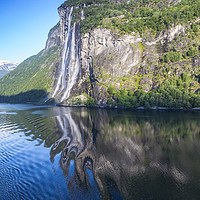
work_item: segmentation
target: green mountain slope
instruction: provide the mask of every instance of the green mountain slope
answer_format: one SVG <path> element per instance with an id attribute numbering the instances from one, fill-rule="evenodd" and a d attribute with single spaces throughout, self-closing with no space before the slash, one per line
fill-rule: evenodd
<path id="1" fill-rule="evenodd" d="M 34 94 L 32 95 L 31 96 L 31 91 L 28 95 L 30 96 L 29 101 L 38 101 L 45 97 L 44 93 L 46 93 L 46 97 L 50 91 L 53 84 L 54 77 L 55 63 L 59 61 L 57 55 L 57 53 L 58 47 L 54 47 L 46 51 L 42 51 L 38 54 L 29 58 L 23 62 L 13 71 L 4 76 L 0 81 L 0 95 L 3 96 L 11 96 L 12 94 L 13 101 L 15 101 L 14 96 L 19 94 L 34 90 Z M 43 91 L 43 95 L 41 96 L 37 96 L 37 91 Z"/>

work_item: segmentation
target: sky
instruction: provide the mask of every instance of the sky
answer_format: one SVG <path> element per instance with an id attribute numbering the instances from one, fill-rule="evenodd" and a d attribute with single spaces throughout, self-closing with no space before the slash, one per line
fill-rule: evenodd
<path id="1" fill-rule="evenodd" d="M 57 9 L 65 0 L 0 0 L 0 60 L 7 60 L 13 62 L 21 62 L 27 58 L 40 52 L 45 46 L 49 30 L 56 25 L 59 20 Z"/>

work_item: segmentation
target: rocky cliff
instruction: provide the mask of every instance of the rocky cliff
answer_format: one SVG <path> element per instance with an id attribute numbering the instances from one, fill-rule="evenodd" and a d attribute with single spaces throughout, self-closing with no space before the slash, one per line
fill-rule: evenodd
<path id="1" fill-rule="evenodd" d="M 134 89 L 135 82 L 131 79 L 135 77 L 133 76 L 148 74 L 152 71 L 155 71 L 159 61 L 159 54 L 157 50 L 157 44 L 163 44 L 167 42 L 171 42 L 175 37 L 180 35 L 185 32 L 185 27 L 181 25 L 176 26 L 164 31 L 155 37 L 154 39 L 146 37 L 142 37 L 138 34 L 134 33 L 130 35 L 119 35 L 115 32 L 108 29 L 98 28 L 89 33 L 85 34 L 82 38 L 82 49 L 81 54 L 82 62 L 82 66 L 86 71 L 88 75 L 89 73 L 91 83 L 93 86 L 92 90 L 93 94 L 92 95 L 98 100 L 98 104 L 105 104 L 108 96 L 107 89 L 110 85 L 117 89 L 128 88 Z M 145 81 L 141 80 L 141 85 L 147 84 L 143 89 L 147 92 L 153 88 L 153 84 L 152 77 L 147 76 Z M 122 83 L 121 79 L 128 79 L 132 81 L 132 83 Z"/>
<path id="2" fill-rule="evenodd" d="M 59 85 L 61 91 L 57 94 L 58 101 L 63 102 L 63 100 L 68 100 L 68 104 L 72 104 L 74 100 L 81 98 L 81 100 L 86 100 L 88 95 L 91 96 L 97 100 L 96 104 L 106 104 L 109 95 L 107 91 L 108 86 L 112 86 L 119 89 L 131 87 L 130 83 L 128 86 L 126 84 L 122 85 L 120 78 L 126 77 L 130 78 L 147 71 L 154 70 L 159 60 L 159 55 L 157 51 L 157 43 L 165 44 L 170 42 L 177 36 L 184 34 L 186 27 L 181 25 L 177 25 L 161 32 L 153 38 L 150 31 L 142 36 L 138 33 L 133 33 L 129 35 L 122 35 L 116 30 L 112 30 L 105 28 L 95 28 L 94 30 L 82 35 L 81 39 L 79 77 L 76 77 L 76 82 L 71 89 L 70 95 L 66 99 L 62 98 L 62 93 L 67 85 L 62 87 Z M 72 25 L 69 21 L 71 7 L 66 4 L 58 8 L 58 10 L 60 17 L 60 23 L 50 31 L 46 46 L 46 50 L 53 46 L 60 45 L 64 45 L 66 39 L 68 39 L 68 33 L 73 31 Z M 152 89 L 153 85 L 152 78 L 146 78 L 146 80 L 140 83 L 148 82 L 144 89 L 147 92 Z M 60 66 L 57 70 L 57 78 L 55 81 L 53 90 L 55 90 L 59 80 L 59 76 L 62 72 L 62 60 Z M 69 78 L 65 75 L 66 82 L 69 83 Z M 71 68 L 66 66 L 67 69 L 65 73 Z M 83 8 L 82 4 L 79 8 Z M 69 47 L 69 51 L 71 51 L 71 47 Z M 56 97 L 54 93 L 52 97 Z M 76 35 L 79 34 L 76 30 Z"/>
<path id="3" fill-rule="evenodd" d="M 46 93 L 45 101 L 52 99 L 58 103 L 65 105 L 75 105 L 79 104 L 108 106 L 145 107 L 161 106 L 170 107 L 196 107 L 200 105 L 200 98 L 198 94 L 200 89 L 199 80 L 200 75 L 199 70 L 200 57 L 199 50 L 199 19 L 198 12 L 195 11 L 198 6 L 197 2 L 189 3 L 185 0 L 181 4 L 178 0 L 157 2 L 150 0 L 142 3 L 139 1 L 113 1 L 113 2 L 101 0 L 88 2 L 84 0 L 80 1 L 72 1 L 68 0 L 58 8 L 60 19 L 59 23 L 55 27 L 50 30 L 45 49 L 38 55 L 39 63 L 37 69 L 42 72 L 45 68 L 43 75 L 49 84 L 44 87 L 44 84 L 38 85 L 38 89 L 43 89 Z M 39 77 L 40 72 L 35 69 L 31 76 L 27 75 L 25 82 L 27 82 L 35 79 L 41 81 Z M 6 92 L 2 92 L 3 95 L 12 93 L 12 88 L 7 88 L 5 82 L 8 78 L 2 81 Z M 25 87 L 21 84 L 18 91 L 26 92 L 31 87 Z M 52 51 L 52 58 L 48 57 Z M 26 64 L 33 63 L 27 61 Z"/>

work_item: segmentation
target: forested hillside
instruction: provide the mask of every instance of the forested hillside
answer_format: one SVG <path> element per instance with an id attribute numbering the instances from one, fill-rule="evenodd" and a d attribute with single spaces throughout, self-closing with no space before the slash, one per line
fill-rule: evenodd
<path id="1" fill-rule="evenodd" d="M 156 33 L 168 28 L 175 24 L 184 23 L 194 20 L 198 17 L 200 17 L 200 0 L 185 0 L 173 6 L 173 2 L 178 2 L 166 0 L 162 1 L 149 0 L 133 1 L 128 1 L 129 3 L 122 1 L 122 3 L 115 3 L 115 1 L 103 0 L 67 0 L 63 5 L 67 4 L 69 6 L 77 6 L 82 4 L 86 4 L 87 6 L 83 8 L 86 18 L 86 19 L 81 22 L 82 34 L 97 27 L 116 29 L 120 31 L 121 34 L 129 33 L 130 35 L 134 30 L 142 34 L 148 29 L 152 29 L 154 33 Z M 80 20 L 80 8 L 74 10 L 74 20 Z M 171 2 L 171 4 L 168 3 Z"/>
<path id="2" fill-rule="evenodd" d="M 145 107 L 149 108 L 153 106 L 174 108 L 181 107 L 187 108 L 200 107 L 200 14 L 200 0 L 165 0 L 161 1 L 155 0 L 134 0 L 130 1 L 122 0 L 68 0 L 61 5 L 58 10 L 61 18 L 60 23 L 55 26 L 50 32 L 47 44 L 47 49 L 36 56 L 30 58 L 25 61 L 15 70 L 0 80 L 1 88 L 0 95 L 5 96 L 15 95 L 33 90 L 44 91 L 43 99 L 48 93 L 50 98 L 54 90 L 55 80 L 61 66 L 61 57 L 65 39 L 68 33 L 70 10 L 72 11 L 71 32 L 73 31 L 73 24 L 80 25 L 81 42 L 80 51 L 80 77 L 77 82 L 73 87 L 69 99 L 62 103 L 70 105 L 75 104 L 98 105 L 134 107 Z M 39 100 L 33 96 L 29 99 Z"/>
<path id="3" fill-rule="evenodd" d="M 56 53 L 58 49 L 56 46 L 47 51 L 42 51 L 37 55 L 31 57 L 26 60 L 18 66 L 15 70 L 8 74 L 3 77 L 0 81 L 0 101 L 22 102 L 36 102 L 40 101 L 45 98 L 46 98 L 53 84 L 53 79 L 55 68 L 55 63 L 58 62 Z"/>

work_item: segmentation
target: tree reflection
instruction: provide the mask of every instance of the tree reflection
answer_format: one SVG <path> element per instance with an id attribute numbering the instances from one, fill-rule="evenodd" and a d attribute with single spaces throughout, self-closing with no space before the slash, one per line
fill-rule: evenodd
<path id="1" fill-rule="evenodd" d="M 60 108 L 60 115 L 55 118 L 60 136 L 51 148 L 51 160 L 59 152 L 58 149 L 62 149 L 60 164 L 63 171 L 66 176 L 70 177 L 67 184 L 70 192 L 75 189 L 89 191 L 94 189 L 95 185 L 97 186 L 102 198 L 107 199 L 181 199 L 194 199 L 200 195 L 200 183 L 198 182 L 200 175 L 198 167 L 200 164 L 200 141 L 199 139 L 200 127 L 198 123 L 199 117 L 197 113 L 153 112 L 140 112 L 116 111 L 101 109 L 75 109 L 71 110 L 67 113 L 62 114 L 63 108 Z M 72 177 L 69 171 L 70 161 L 74 161 L 75 170 Z M 185 193 L 180 191 L 186 191 L 189 187 L 189 192 Z"/>

